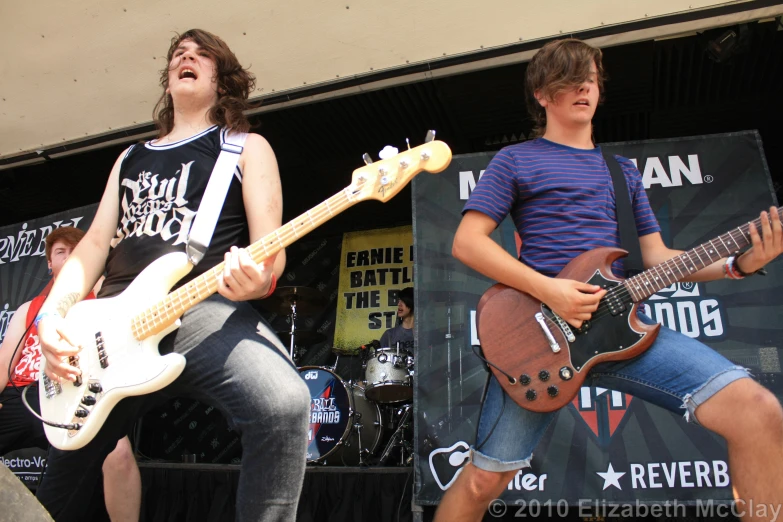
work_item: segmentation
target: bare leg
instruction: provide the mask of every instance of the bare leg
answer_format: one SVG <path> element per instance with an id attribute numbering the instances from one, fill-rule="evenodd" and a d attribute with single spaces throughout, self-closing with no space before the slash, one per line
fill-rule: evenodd
<path id="1" fill-rule="evenodd" d="M 104 489 L 106 508 L 112 522 L 138 522 L 140 515 L 141 493 L 141 484 L 140 473 L 133 454 L 128 437 L 124 437 L 117 444 L 116 448 L 106 458 L 103 465 Z"/>
<path id="2" fill-rule="evenodd" d="M 516 474 L 517 470 L 505 472 L 491 472 L 480 469 L 469 463 L 463 469 L 455 482 L 447 491 L 438 507 L 433 522 L 477 522 L 482 520 L 490 502 L 499 497 Z"/>
<path id="3" fill-rule="evenodd" d="M 696 417 L 702 425 L 724 437 L 728 445 L 730 473 L 737 502 L 736 513 L 741 515 L 742 520 L 760 522 L 779 518 L 783 501 L 783 476 L 778 469 L 783 459 L 783 410 L 777 398 L 769 391 L 751 379 L 741 379 L 728 385 L 697 408 Z"/>

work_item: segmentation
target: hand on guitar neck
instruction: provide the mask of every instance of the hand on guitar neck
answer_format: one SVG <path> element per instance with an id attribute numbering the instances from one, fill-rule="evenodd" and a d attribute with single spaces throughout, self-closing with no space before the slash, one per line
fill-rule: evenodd
<path id="1" fill-rule="evenodd" d="M 272 288 L 272 278 L 277 257 L 279 257 L 279 253 L 264 260 L 260 263 L 256 263 L 244 248 L 238 248 L 234 246 L 224 255 L 224 267 L 219 277 L 217 291 L 221 295 L 233 301 L 243 301 L 267 297 Z"/>
<path id="2" fill-rule="evenodd" d="M 774 207 L 770 207 L 769 212 L 761 212 L 760 218 L 761 232 L 752 221 L 749 225 L 749 231 L 752 247 L 737 260 L 738 267 L 745 273 L 751 274 L 761 269 L 783 252 L 783 228 L 778 210 Z"/>
<path id="3" fill-rule="evenodd" d="M 592 314 L 597 310 L 601 299 L 607 293 L 598 286 L 569 279 L 549 278 L 544 285 L 540 285 L 536 296 L 568 323 L 578 329 L 582 322 L 590 319 Z M 778 211 L 772 206 L 768 211 L 761 212 L 758 226 L 752 222 L 748 224 L 748 233 L 752 247 L 738 258 L 736 262 L 743 273 L 751 274 L 761 269 L 783 253 L 783 229 Z M 657 234 L 654 242 L 647 241 L 648 238 L 640 238 L 645 259 L 654 261 L 647 264 L 646 268 L 682 254 L 684 252 L 666 248 Z M 716 263 L 714 268 L 708 267 L 684 279 L 691 281 L 708 281 L 723 277 L 722 261 Z M 650 245 L 660 245 L 661 255 L 650 255 L 655 248 Z"/>

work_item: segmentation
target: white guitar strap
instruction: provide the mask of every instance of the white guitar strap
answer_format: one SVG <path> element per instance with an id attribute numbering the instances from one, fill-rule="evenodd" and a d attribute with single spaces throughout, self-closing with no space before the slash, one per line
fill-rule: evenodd
<path id="1" fill-rule="evenodd" d="M 220 131 L 221 139 L 221 151 L 211 174 L 187 240 L 186 251 L 189 260 L 194 266 L 198 264 L 204 256 L 210 244 L 218 218 L 222 210 L 229 186 L 235 171 L 248 133 L 229 133 L 224 129 Z"/>

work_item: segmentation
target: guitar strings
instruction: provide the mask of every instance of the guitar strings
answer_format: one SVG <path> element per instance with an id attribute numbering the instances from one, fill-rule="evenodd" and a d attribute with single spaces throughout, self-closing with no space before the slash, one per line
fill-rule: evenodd
<path id="1" fill-rule="evenodd" d="M 608 291 L 606 295 L 600 300 L 598 308 L 591 316 L 591 321 L 599 319 L 611 313 L 611 309 L 608 303 L 608 298 L 618 298 L 622 301 L 630 300 L 633 304 L 639 304 L 653 293 L 648 294 L 637 302 L 633 296 L 633 292 L 628 285 L 641 281 L 645 285 L 650 285 L 649 274 L 646 283 L 644 275 L 654 272 L 658 274 L 659 269 L 665 268 L 669 269 L 668 273 L 674 275 L 671 264 L 683 275 L 683 271 L 675 264 L 685 255 L 691 263 L 695 264 L 691 258 L 691 252 L 695 253 L 700 262 L 704 264 L 703 268 L 709 265 L 703 263 L 697 251 L 700 247 L 703 251 L 705 256 L 713 263 L 717 261 L 713 261 L 707 249 L 708 244 L 716 250 L 720 250 L 710 240 L 664 262 L 625 280 Z M 758 229 L 761 225 L 760 217 L 735 229 L 740 232 L 747 243 L 752 243 L 746 236 L 751 223 Z M 736 245 L 738 241 L 733 237 L 734 228 L 728 232 L 718 237 L 719 239 L 727 234 Z M 644 295 L 648 290 L 641 288 L 637 289 Z M 694 271 L 688 270 L 688 275 L 699 271 L 701 269 Z M 733 253 L 726 246 L 728 256 Z M 777 211 L 779 216 L 783 207 L 779 207 Z M 675 283 L 682 279 L 673 278 Z M 663 276 L 668 278 L 665 271 Z M 718 259 L 725 257 L 721 255 Z"/>
<path id="2" fill-rule="evenodd" d="M 352 203 L 346 191 L 350 186 L 335 194 L 323 202 L 280 227 L 247 247 L 248 251 L 253 259 L 263 253 L 265 259 L 277 253 L 300 237 L 310 232 L 336 215 L 335 210 L 339 213 L 346 209 L 345 204 Z M 169 294 L 160 301 L 152 306 L 145 312 L 133 318 L 133 323 L 146 317 L 148 321 L 145 326 L 138 326 L 140 335 L 145 335 L 153 330 L 157 321 L 168 321 L 179 315 L 177 304 L 183 305 L 187 303 L 189 307 L 196 304 L 216 291 L 215 281 L 226 264 L 222 262 Z M 305 216 L 313 228 L 303 234 L 299 234 L 294 226 L 294 222 L 304 223 Z M 150 317 L 149 310 L 155 310 L 159 315 Z M 205 289 L 198 289 L 200 280 L 204 281 Z M 277 248 L 271 254 L 267 244 L 272 248 Z M 194 293 L 198 298 L 186 299 Z M 203 290 L 207 290 L 206 296 L 202 295 Z"/>

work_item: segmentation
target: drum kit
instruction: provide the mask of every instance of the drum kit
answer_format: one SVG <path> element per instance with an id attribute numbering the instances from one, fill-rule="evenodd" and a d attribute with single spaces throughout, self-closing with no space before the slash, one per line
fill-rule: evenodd
<path id="1" fill-rule="evenodd" d="M 367 466 L 374 465 L 411 465 L 413 458 L 413 413 L 412 400 L 413 396 L 414 354 L 399 347 L 381 347 L 377 340 L 359 348 L 357 355 L 350 355 L 333 350 L 337 358 L 331 366 L 298 366 L 298 371 L 310 390 L 311 405 L 307 455 L 308 464 L 319 465 Z M 291 330 L 276 332 L 289 349 L 289 355 L 296 364 L 307 348 L 325 339 L 324 334 L 296 328 L 297 317 L 320 311 L 326 303 L 326 298 L 316 290 L 300 286 L 278 287 L 274 296 L 266 301 L 265 308 L 288 316 Z M 363 376 L 355 380 L 344 380 L 336 371 L 340 357 L 360 357 Z"/>

